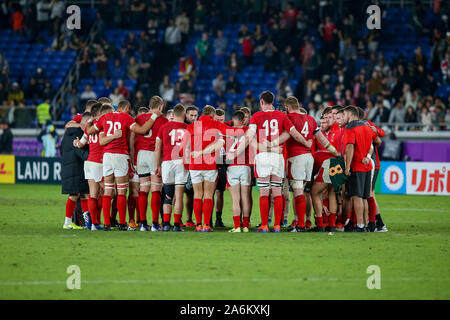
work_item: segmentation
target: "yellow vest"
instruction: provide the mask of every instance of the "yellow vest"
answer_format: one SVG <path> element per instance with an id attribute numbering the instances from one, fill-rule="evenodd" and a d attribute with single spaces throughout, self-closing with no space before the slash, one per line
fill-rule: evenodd
<path id="1" fill-rule="evenodd" d="M 45 124 L 47 120 L 51 120 L 50 109 L 50 105 L 44 102 L 37 106 L 37 115 L 38 123 L 42 125 L 43 124 Z"/>

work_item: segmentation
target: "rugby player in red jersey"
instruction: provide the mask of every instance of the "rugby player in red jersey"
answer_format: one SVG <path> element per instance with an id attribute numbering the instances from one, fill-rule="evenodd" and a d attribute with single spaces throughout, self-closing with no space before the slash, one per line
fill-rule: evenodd
<path id="1" fill-rule="evenodd" d="M 283 200 L 281 194 L 282 180 L 285 176 L 284 163 L 284 159 L 282 153 L 282 149 L 278 140 L 283 131 L 288 131 L 293 138 L 307 147 L 311 147 L 313 141 L 308 141 L 297 131 L 292 123 L 287 116 L 283 112 L 274 110 L 273 106 L 274 96 L 270 91 L 264 91 L 260 96 L 260 106 L 262 110 L 254 114 L 250 121 L 249 129 L 245 135 L 245 139 L 238 144 L 236 155 L 242 153 L 250 142 L 256 137 L 258 144 L 257 154 L 255 158 L 255 175 L 257 179 L 260 192 L 260 203 L 261 225 L 256 232 L 269 232 L 268 225 L 268 218 L 270 201 L 269 198 L 272 192 L 274 199 L 275 224 L 273 230 L 275 232 L 280 232 L 280 223 L 283 212 Z M 233 160 L 236 154 L 228 154 L 226 159 Z M 270 149 L 261 149 L 260 144 L 266 144 Z"/>
<path id="2" fill-rule="evenodd" d="M 151 232 L 161 231 L 162 229 L 159 223 L 159 215 L 161 204 L 162 181 L 161 176 L 155 174 L 156 167 L 154 154 L 158 130 L 169 121 L 166 117 L 160 116 L 155 121 L 150 131 L 145 135 L 136 135 L 137 171 L 140 182 L 139 204 L 141 227 L 140 231 L 149 231 L 146 215 L 147 211 L 149 190 L 152 194 L 151 200 L 152 222 Z M 165 104 L 164 100 L 158 96 L 153 96 L 149 102 L 150 113 L 141 114 L 136 118 L 136 122 L 142 125 L 149 119 L 155 115 L 161 114 Z"/>
<path id="3" fill-rule="evenodd" d="M 86 129 L 81 140 L 77 139 L 73 142 L 75 147 L 82 148 L 87 144 L 89 144 L 89 155 L 87 161 L 84 162 L 84 167 L 85 177 L 88 181 L 90 192 L 88 202 L 89 216 L 84 212 L 84 217 L 86 224 L 90 230 L 101 230 L 103 229 L 100 224 L 100 213 L 98 209 L 98 199 L 103 193 L 103 173 L 102 168 L 103 152 L 103 148 L 99 143 L 98 133 L 92 135 L 88 135 Z M 101 110 L 103 104 L 97 103 L 91 107 L 91 118 L 95 124 L 100 116 L 108 112 L 112 112 L 112 110 Z M 109 138 L 111 141 L 120 137 L 122 131 L 116 131 L 118 132 Z"/>
<path id="4" fill-rule="evenodd" d="M 298 223 L 293 232 L 305 232 L 305 221 L 306 203 L 303 191 L 305 182 L 311 181 L 314 162 L 311 149 L 299 143 L 291 137 L 287 141 L 288 173 L 294 196 L 294 204 L 298 219 Z M 295 97 L 291 96 L 286 99 L 285 104 L 288 111 L 288 117 L 294 125 L 297 130 L 303 135 L 306 140 L 314 139 L 333 155 L 338 155 L 335 148 L 318 128 L 315 119 L 310 116 L 300 112 L 300 105 L 298 101 Z M 284 139 L 280 137 L 280 142 Z M 317 231 L 322 231 L 319 229 L 314 229 Z M 320 228 L 320 222 L 318 227 Z"/>
<path id="5" fill-rule="evenodd" d="M 186 213 L 186 227 L 191 228 L 195 228 L 196 224 L 192 221 L 193 205 L 193 188 L 189 172 L 188 174 L 188 179 L 185 188 L 186 199 L 185 203 Z M 185 123 L 188 125 L 196 121 L 197 121 L 199 112 L 198 108 L 194 106 L 190 106 L 186 108 L 186 114 Z"/>
<path id="6" fill-rule="evenodd" d="M 99 132 L 99 137 L 100 145 L 104 145 L 103 166 L 103 173 L 105 185 L 105 193 L 103 200 L 104 229 L 107 231 L 111 230 L 110 220 L 111 198 L 115 189 L 113 184 L 117 183 L 117 204 L 119 216 L 119 230 L 123 231 L 127 231 L 126 218 L 126 212 L 127 208 L 126 193 L 128 188 L 130 164 L 128 140 L 130 131 L 140 134 L 146 134 L 151 128 L 159 114 L 155 113 L 143 126 L 139 125 L 128 113 L 130 109 L 130 104 L 127 100 L 123 100 L 119 104 L 117 111 L 103 115 L 96 123 L 88 128 L 87 133 L 92 134 Z M 107 138 L 119 130 L 123 131 L 121 137 L 112 141 L 108 142 Z"/>
<path id="7" fill-rule="evenodd" d="M 232 208 L 234 227 L 228 232 L 249 232 L 250 206 L 250 194 L 249 189 L 251 189 L 251 175 L 249 153 L 250 146 L 247 147 L 244 152 L 231 161 L 227 161 L 227 180 L 229 185 L 229 189 L 232 200 Z M 244 126 L 245 120 L 245 115 L 242 111 L 238 111 L 233 114 L 233 128 L 240 129 L 242 137 L 248 129 L 248 126 Z M 241 136 L 226 136 L 225 150 L 227 154 L 235 152 Z M 241 228 L 241 212 L 243 216 L 242 230 Z"/>
<path id="8" fill-rule="evenodd" d="M 188 171 L 185 169 L 182 157 L 180 155 L 180 146 L 188 124 L 184 122 L 186 114 L 183 104 L 177 104 L 173 110 L 173 120 L 165 124 L 159 129 L 156 141 L 156 145 L 154 155 L 156 167 L 156 175 L 162 175 L 162 179 L 164 191 L 163 210 L 163 227 L 162 231 L 170 231 L 170 222 L 172 211 L 172 206 L 175 198 L 174 209 L 174 227 L 172 231 L 184 231 L 181 227 L 182 220 L 184 190 L 187 181 Z"/>
<path id="9" fill-rule="evenodd" d="M 345 152 L 345 173 L 349 178 L 346 184 L 346 195 L 350 198 L 356 215 L 357 223 L 356 232 L 362 232 L 366 231 L 364 217 L 364 203 L 363 199 L 367 199 L 370 197 L 371 181 L 371 174 L 372 164 L 367 158 L 371 148 L 373 139 L 377 138 L 377 134 L 367 125 L 359 119 L 359 113 L 357 107 L 349 106 L 344 109 L 344 120 L 347 125 L 343 140 Z"/>
<path id="10" fill-rule="evenodd" d="M 189 154 L 189 169 L 194 191 L 194 202 L 193 207 L 197 225 L 195 229 L 196 232 L 211 232 L 210 220 L 213 208 L 213 197 L 218 177 L 217 162 L 218 152 L 225 143 L 221 135 L 230 134 L 233 129 L 218 121 L 214 120 L 215 111 L 214 107 L 208 105 L 203 108 L 202 115 L 198 120 L 188 126 L 181 145 L 182 150 L 185 155 Z M 202 218 L 204 218 L 204 225 L 202 225 Z M 228 127 L 230 132 L 226 132 Z"/>
<path id="11" fill-rule="evenodd" d="M 378 150 L 379 144 L 382 142 L 379 139 L 378 143 L 374 142 L 373 145 L 374 149 L 374 153 L 372 155 L 373 167 L 374 167 L 372 175 L 371 194 L 370 198 L 368 199 L 369 221 L 369 225 L 368 227 L 371 232 L 375 231 L 380 232 L 387 232 L 388 230 L 382 220 L 379 207 L 375 197 L 375 187 L 380 167 L 380 162 Z M 370 120 L 366 120 L 367 123 L 380 139 L 385 136 L 385 131 L 377 126 Z M 360 112 L 361 113 L 362 109 L 360 108 Z"/>

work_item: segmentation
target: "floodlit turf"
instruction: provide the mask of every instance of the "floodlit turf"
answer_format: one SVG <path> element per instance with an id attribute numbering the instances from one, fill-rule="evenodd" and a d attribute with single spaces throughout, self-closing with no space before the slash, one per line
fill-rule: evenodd
<path id="1" fill-rule="evenodd" d="M 395 196 L 379 196 L 383 217 L 389 229 L 389 233 L 340 233 L 330 236 L 326 233 L 231 234 L 219 229 L 212 233 L 175 233 L 79 231 L 63 230 L 65 196 L 60 195 L 60 187 L 39 185 L 0 185 L 0 299 L 450 299 L 449 237 L 450 233 L 450 197 Z M 69 290 L 66 285 L 67 275 L 66 270 L 69 265 L 79 265 L 81 272 L 81 290 Z M 369 290 L 366 285 L 367 276 L 366 270 L 372 264 L 381 268 L 381 290 Z M 225 198 L 224 223 L 231 227 L 231 200 L 227 192 Z M 252 224 L 259 223 L 258 201 L 255 201 Z M 256 189 L 253 198 L 258 199 Z"/>

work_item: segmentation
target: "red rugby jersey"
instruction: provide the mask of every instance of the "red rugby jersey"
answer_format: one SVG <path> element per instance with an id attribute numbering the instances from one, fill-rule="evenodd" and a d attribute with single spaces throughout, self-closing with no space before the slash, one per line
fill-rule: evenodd
<path id="1" fill-rule="evenodd" d="M 354 144 L 354 153 L 353 158 L 351 164 L 351 168 L 353 172 L 366 172 L 372 170 L 372 164 L 365 165 L 362 161 L 367 155 L 370 149 L 373 140 L 377 135 L 371 128 L 362 121 L 357 120 L 350 122 L 347 126 L 344 137 L 344 148 L 346 149 L 347 144 Z"/>
<path id="2" fill-rule="evenodd" d="M 250 128 L 247 126 L 240 128 L 235 128 L 237 134 L 239 134 L 239 130 L 241 133 L 241 135 L 231 136 L 225 136 L 225 147 L 226 153 L 231 152 L 235 152 L 240 141 L 245 138 L 245 132 Z M 250 151 L 250 145 L 248 145 L 245 150 L 232 161 L 227 161 L 228 166 L 245 165 L 250 166 L 251 163 L 250 158 L 249 149 Z"/>
<path id="3" fill-rule="evenodd" d="M 313 117 L 305 114 L 295 113 L 290 113 L 286 115 L 292 123 L 300 134 L 307 140 L 313 139 L 315 134 L 319 131 L 317 124 Z M 286 142 L 287 152 L 287 157 L 289 158 L 303 154 L 310 153 L 312 152 L 311 148 L 307 148 L 302 144 L 296 141 L 294 138 L 290 137 Z"/>
<path id="4" fill-rule="evenodd" d="M 136 149 L 135 151 L 136 153 L 142 150 L 154 151 L 155 149 L 156 139 L 160 128 L 169 121 L 165 116 L 159 116 L 155 121 L 151 129 L 146 135 L 136 134 L 136 141 L 135 145 Z M 151 118 L 152 113 L 144 113 L 136 117 L 136 122 L 141 126 Z"/>
<path id="5" fill-rule="evenodd" d="M 98 131 L 103 132 L 107 136 L 111 136 L 115 130 L 122 130 L 122 136 L 119 138 L 112 141 L 103 147 L 104 153 L 129 154 L 128 138 L 129 136 L 130 130 L 135 124 L 135 119 L 126 113 L 120 112 L 113 112 L 104 115 L 100 117 L 98 121 L 94 126 Z"/>
<path id="6" fill-rule="evenodd" d="M 287 116 L 287 115 L 282 112 L 275 110 L 269 110 L 267 111 L 260 111 L 254 114 L 250 120 L 249 129 L 255 131 L 257 140 L 258 143 L 262 143 L 265 141 L 271 141 L 279 137 L 285 129 L 288 133 L 294 126 Z M 258 149 L 257 153 L 261 152 Z"/>
<path id="7" fill-rule="evenodd" d="M 183 122 L 172 121 L 164 124 L 159 130 L 157 137 L 158 140 L 159 138 L 162 142 L 162 146 L 163 156 L 162 161 L 178 160 L 181 159 L 180 150 L 180 145 L 186 131 L 187 124 Z"/>
<path id="8" fill-rule="evenodd" d="M 84 134 L 82 139 L 88 144 L 89 144 L 89 155 L 87 161 L 97 162 L 98 163 L 102 163 L 103 155 L 103 148 L 104 147 L 99 144 L 99 133 L 93 134 L 94 135 L 89 135 L 87 134 L 87 130 L 85 128 Z M 93 120 L 93 124 L 97 124 L 97 120 Z"/>

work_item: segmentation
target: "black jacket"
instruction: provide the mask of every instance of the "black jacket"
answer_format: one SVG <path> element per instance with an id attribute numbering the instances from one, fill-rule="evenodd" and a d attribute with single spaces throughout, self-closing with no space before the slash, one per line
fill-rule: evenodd
<path id="1" fill-rule="evenodd" d="M 8 128 L 4 130 L 0 137 L 0 154 L 12 154 L 13 149 L 12 144 L 13 146 L 13 135 L 10 129 Z"/>
<path id="2" fill-rule="evenodd" d="M 89 152 L 87 147 L 81 149 L 73 147 L 73 142 L 77 137 L 81 139 L 83 132 L 81 128 L 68 128 L 65 133 L 61 145 L 62 166 L 61 170 L 62 188 L 62 194 L 89 194 L 89 187 L 84 175 L 84 161 L 88 159 Z"/>

